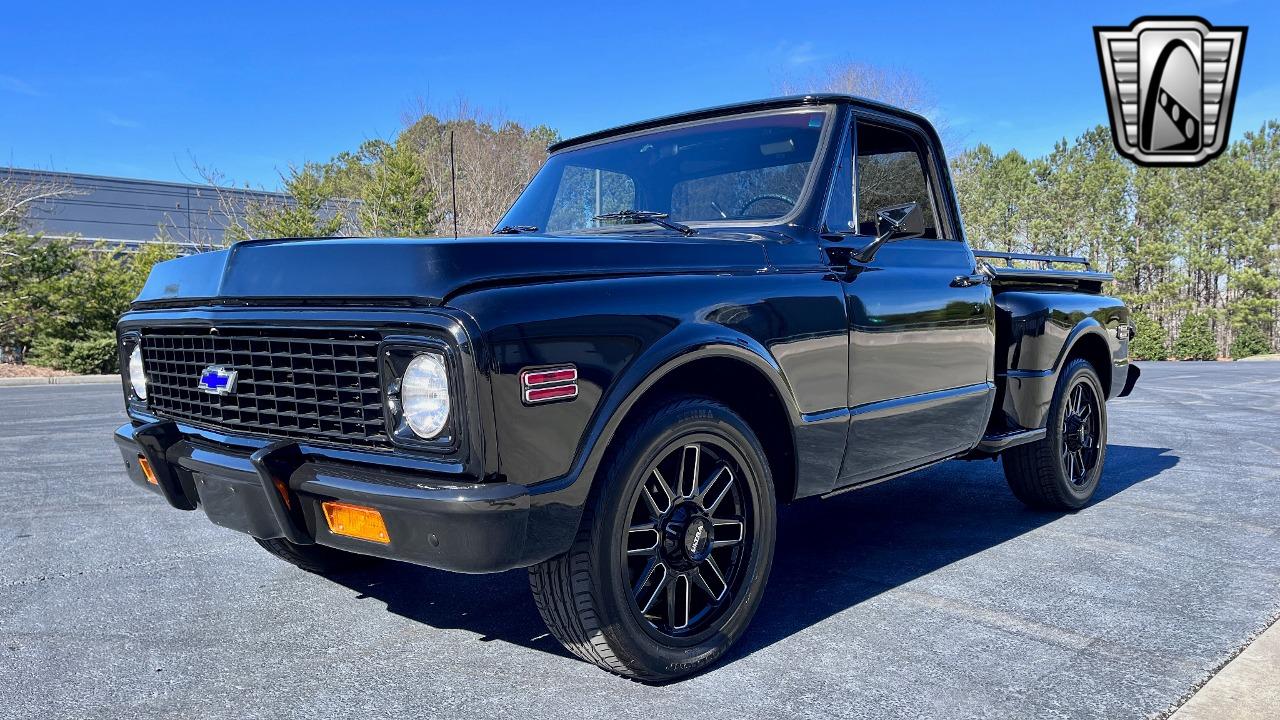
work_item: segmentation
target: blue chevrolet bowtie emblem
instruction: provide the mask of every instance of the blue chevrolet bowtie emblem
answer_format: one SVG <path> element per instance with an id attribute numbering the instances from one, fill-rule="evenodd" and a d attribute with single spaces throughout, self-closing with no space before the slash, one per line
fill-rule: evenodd
<path id="1" fill-rule="evenodd" d="M 199 378 L 198 387 L 206 393 L 217 395 L 226 395 L 234 392 L 237 378 L 237 371 L 223 366 L 211 366 L 204 368 Z"/>

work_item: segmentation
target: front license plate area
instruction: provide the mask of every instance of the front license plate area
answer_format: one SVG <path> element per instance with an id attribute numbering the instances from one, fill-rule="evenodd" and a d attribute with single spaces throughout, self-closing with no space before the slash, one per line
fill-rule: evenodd
<path id="1" fill-rule="evenodd" d="M 193 473 L 202 509 L 214 524 L 261 538 L 276 538 L 284 535 L 269 506 L 260 482 L 245 482 L 203 473 Z"/>

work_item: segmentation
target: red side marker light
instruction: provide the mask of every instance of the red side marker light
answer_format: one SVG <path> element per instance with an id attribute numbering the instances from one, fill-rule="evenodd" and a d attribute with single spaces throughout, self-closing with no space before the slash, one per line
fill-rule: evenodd
<path id="1" fill-rule="evenodd" d="M 578 391 L 577 381 L 578 377 L 577 369 L 572 365 L 532 370 L 524 370 L 520 372 L 523 400 L 527 405 L 556 400 L 576 398 Z"/>
<path id="2" fill-rule="evenodd" d="M 525 387 L 532 387 L 576 381 L 578 376 L 576 368 L 569 367 L 548 370 L 526 371 L 522 372 L 522 381 Z"/>
<path id="3" fill-rule="evenodd" d="M 526 402 L 533 403 L 564 398 L 572 398 L 577 396 L 578 390 L 577 385 L 563 385 L 563 386 L 529 389 L 525 391 L 525 398 Z"/>

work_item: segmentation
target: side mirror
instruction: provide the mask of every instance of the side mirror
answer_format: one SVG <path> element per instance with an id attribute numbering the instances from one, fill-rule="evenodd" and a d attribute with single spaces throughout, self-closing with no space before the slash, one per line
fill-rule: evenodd
<path id="1" fill-rule="evenodd" d="M 869 262 L 882 245 L 888 242 L 922 236 L 925 232 L 923 212 L 919 204 L 914 201 L 903 204 L 882 208 L 876 211 L 876 223 L 877 237 L 854 256 L 859 262 Z"/>
<path id="2" fill-rule="evenodd" d="M 910 202 L 904 204 L 878 209 L 876 215 L 877 240 L 886 241 L 918 237 L 924 234 L 925 230 L 923 213 L 918 203 Z"/>

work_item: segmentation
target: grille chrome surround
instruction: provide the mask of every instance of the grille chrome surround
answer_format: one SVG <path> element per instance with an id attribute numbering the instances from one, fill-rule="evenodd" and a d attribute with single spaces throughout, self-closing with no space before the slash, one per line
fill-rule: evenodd
<path id="1" fill-rule="evenodd" d="M 381 448 L 392 445 L 386 431 L 378 360 L 379 334 L 371 332 L 331 330 L 233 328 L 213 330 L 199 327 L 146 329 L 141 334 L 143 362 L 148 384 L 148 409 L 157 416 L 209 426 L 229 432 Z M 235 392 L 223 395 L 208 394 L 197 385 L 202 372 L 210 366 L 221 366 L 238 373 Z"/>

